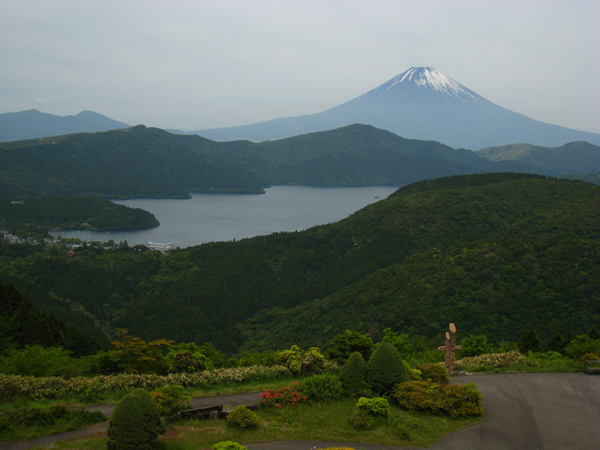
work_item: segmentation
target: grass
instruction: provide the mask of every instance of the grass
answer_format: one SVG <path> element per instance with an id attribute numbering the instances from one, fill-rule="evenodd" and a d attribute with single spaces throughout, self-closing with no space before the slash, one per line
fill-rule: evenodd
<path id="1" fill-rule="evenodd" d="M 579 372 L 583 372 L 583 365 L 566 361 L 565 362 L 549 365 L 534 366 L 520 365 L 514 365 L 501 368 L 497 368 L 493 366 L 481 365 L 463 368 L 464 371 L 474 373 L 544 373 Z"/>
<path id="2" fill-rule="evenodd" d="M 186 389 L 186 392 L 193 397 L 206 397 L 210 396 L 252 392 L 259 392 L 265 389 L 277 389 L 281 387 L 288 386 L 294 382 L 302 382 L 303 378 L 289 376 L 291 377 L 282 378 L 274 380 L 250 382 L 241 384 L 214 385 L 202 390 L 193 388 Z"/>
<path id="3" fill-rule="evenodd" d="M 469 372 L 499 373 L 516 372 L 536 373 L 543 372 L 581 372 L 583 369 L 583 363 L 563 356 L 556 353 L 552 354 L 540 353 L 531 353 L 527 356 L 516 357 L 515 361 L 507 361 L 508 364 L 502 363 L 498 364 L 494 362 L 495 357 L 502 355 L 489 354 L 471 358 L 466 358 L 457 362 L 457 369 Z"/>
<path id="4" fill-rule="evenodd" d="M 15 442 L 22 441 L 42 436 L 60 433 L 77 429 L 105 421 L 108 419 L 101 412 L 97 411 L 91 413 L 83 410 L 71 410 L 62 405 L 55 405 L 52 407 L 37 407 L 11 412 L 5 412 L 0 415 L 0 441 L 7 442 Z"/>
<path id="5" fill-rule="evenodd" d="M 163 436 L 155 443 L 154 448 L 165 450 L 181 450 L 205 448 L 211 448 L 213 444 L 225 440 L 245 443 L 281 440 L 312 440 L 397 445 L 428 446 L 450 432 L 458 430 L 480 421 L 483 417 L 473 417 L 457 419 L 420 413 L 404 411 L 395 406 L 390 406 L 390 418 L 380 420 L 372 430 L 361 430 L 354 428 L 350 423 L 350 418 L 357 415 L 356 399 L 344 399 L 335 402 L 289 406 L 281 409 L 273 408 L 258 410 L 262 425 L 258 429 L 244 431 L 232 428 L 224 421 L 208 421 L 188 420 L 173 424 Z M 52 448 L 57 450 L 75 448 L 82 449 L 95 449 L 106 448 L 106 437 L 92 437 L 74 439 L 57 443 Z"/>
<path id="6" fill-rule="evenodd" d="M 0 404 L 0 412 L 5 411 L 11 411 L 41 406 L 42 407 L 47 407 L 58 404 L 67 404 L 71 406 L 81 406 L 101 404 L 115 404 L 119 402 L 121 398 L 133 391 L 133 388 L 110 392 L 104 395 L 98 395 L 88 401 L 76 397 L 56 399 L 45 399 L 34 400 L 23 397 L 16 397 L 9 401 Z M 258 392 L 264 389 L 276 389 L 285 386 L 287 386 L 296 381 L 302 381 L 302 378 L 290 377 L 275 380 L 259 381 L 244 383 L 213 385 L 203 389 L 195 388 L 185 388 L 186 393 L 192 397 L 207 397 L 237 393 Z"/>

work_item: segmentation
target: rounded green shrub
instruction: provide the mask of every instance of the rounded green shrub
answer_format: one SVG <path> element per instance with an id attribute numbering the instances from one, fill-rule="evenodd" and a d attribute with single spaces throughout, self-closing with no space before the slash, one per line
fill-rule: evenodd
<path id="1" fill-rule="evenodd" d="M 247 447 L 243 446 L 240 444 L 236 442 L 230 441 L 222 441 L 218 443 L 213 445 L 212 450 L 247 450 Z"/>
<path id="2" fill-rule="evenodd" d="M 357 397 L 361 395 L 366 386 L 366 369 L 367 365 L 361 353 L 359 352 L 354 352 L 349 356 L 340 373 L 339 377 L 346 395 L 353 397 Z"/>
<path id="3" fill-rule="evenodd" d="M 174 414 L 182 410 L 189 409 L 190 405 L 191 396 L 187 394 L 182 385 L 177 385 L 168 385 L 158 390 L 151 392 L 158 405 L 160 413 L 164 415 Z"/>
<path id="4" fill-rule="evenodd" d="M 414 410 L 438 414 L 442 413 L 453 417 L 474 416 L 483 414 L 482 396 L 474 383 L 470 383 L 463 385 L 454 385 L 448 384 L 444 385 L 434 384 L 430 384 L 424 381 L 410 381 L 412 382 L 403 383 L 398 386 L 395 392 L 395 396 L 400 407 L 407 410 Z"/>
<path id="5" fill-rule="evenodd" d="M 193 354 L 190 350 L 183 350 L 175 353 L 171 364 L 169 368 L 169 373 L 192 373 L 207 370 L 208 368 L 208 358 L 200 353 Z"/>
<path id="6" fill-rule="evenodd" d="M 417 369 L 413 369 L 410 365 L 406 360 L 403 360 L 404 364 L 406 368 L 409 379 L 409 381 L 418 381 L 422 380 L 421 374 L 422 375 L 421 371 Z"/>
<path id="7" fill-rule="evenodd" d="M 449 384 L 449 376 L 447 370 L 444 366 L 437 364 L 425 364 L 417 366 L 417 369 L 421 371 L 421 377 L 424 381 L 428 381 L 433 383 L 442 384 Z"/>
<path id="8" fill-rule="evenodd" d="M 300 389 L 302 394 L 306 396 L 310 401 L 319 402 L 340 399 L 343 394 L 342 384 L 338 377 L 332 374 L 326 373 L 327 374 L 315 375 L 307 378 L 303 381 Z"/>
<path id="9" fill-rule="evenodd" d="M 233 427 L 238 428 L 243 430 L 254 429 L 258 427 L 260 423 L 260 419 L 258 415 L 254 412 L 248 409 L 243 405 L 239 405 L 227 415 L 227 423 Z"/>
<path id="10" fill-rule="evenodd" d="M 374 417 L 387 417 L 389 413 L 389 403 L 387 399 L 379 397 L 380 398 L 369 398 L 361 397 L 358 401 L 357 406 L 360 412 L 366 414 L 370 415 Z"/>
<path id="11" fill-rule="evenodd" d="M 115 408 L 109 424 L 107 446 L 109 450 L 150 450 L 150 442 L 165 432 L 165 426 L 164 422 L 160 416 L 158 405 L 152 396 L 146 391 L 142 389 L 136 389 L 131 393 L 122 398 Z"/>
<path id="12" fill-rule="evenodd" d="M 301 369 L 303 374 L 317 374 L 322 373 L 325 367 L 326 360 L 318 347 L 310 347 L 308 351 L 305 353 L 303 358 L 301 362 Z"/>
<path id="13" fill-rule="evenodd" d="M 312 347 L 306 352 L 301 349 L 297 345 L 293 345 L 289 350 L 284 350 L 278 354 L 277 361 L 288 368 L 293 375 L 308 374 L 317 374 L 323 372 L 326 362 L 325 358 L 321 353 L 320 349 L 316 347 Z"/>
<path id="14" fill-rule="evenodd" d="M 401 356 L 393 344 L 389 343 L 382 343 L 375 351 L 367 363 L 366 380 L 369 386 L 374 393 L 378 395 L 385 395 L 392 394 L 398 384 L 409 381 L 408 373 Z"/>

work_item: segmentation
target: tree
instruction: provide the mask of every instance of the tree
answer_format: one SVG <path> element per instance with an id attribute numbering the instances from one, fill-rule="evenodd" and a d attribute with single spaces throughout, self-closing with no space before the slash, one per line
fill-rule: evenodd
<path id="1" fill-rule="evenodd" d="M 84 360 L 73 358 L 70 352 L 58 347 L 53 347 L 45 348 L 39 345 L 27 346 L 23 349 L 8 349 L 5 356 L 0 356 L 0 373 L 28 376 L 45 377 L 50 377 L 54 376 L 63 377 L 72 377 L 81 375 L 86 369 Z"/>
<path id="2" fill-rule="evenodd" d="M 535 352 L 540 351 L 541 342 L 534 330 L 529 330 L 522 336 L 519 345 L 519 351 L 524 354 L 530 351 Z"/>
<path id="3" fill-rule="evenodd" d="M 547 352 L 552 351 L 564 354 L 565 348 L 568 343 L 569 342 L 565 342 L 561 334 L 557 333 L 547 342 L 545 349 Z"/>
<path id="4" fill-rule="evenodd" d="M 160 416 L 159 408 L 157 403 L 150 393 L 142 389 L 135 389 L 132 393 L 125 396 L 121 400 L 116 406 L 110 421 L 107 434 L 109 439 L 107 446 L 109 450 L 151 450 L 150 442 L 166 431 L 164 422 Z"/>
<path id="5" fill-rule="evenodd" d="M 414 345 L 410 341 L 409 334 L 401 334 L 399 335 L 391 330 L 391 328 L 387 328 L 383 330 L 384 336 L 381 343 L 390 343 L 394 345 L 402 357 L 405 358 L 414 353 L 415 349 Z"/>
<path id="6" fill-rule="evenodd" d="M 279 353 L 278 358 L 278 362 L 288 368 L 292 374 L 296 375 L 303 374 L 317 374 L 323 371 L 325 364 L 325 358 L 321 353 L 319 348 L 313 347 L 309 348 L 309 350 L 305 352 L 295 345 L 293 345 L 289 350 L 285 350 Z"/>
<path id="7" fill-rule="evenodd" d="M 566 356 L 574 359 L 578 359 L 586 353 L 595 354 L 597 355 L 600 354 L 600 340 L 595 340 L 590 338 L 589 335 L 578 335 L 566 346 L 565 351 Z"/>
<path id="8" fill-rule="evenodd" d="M 465 338 L 461 342 L 461 357 L 468 357 L 477 356 L 482 354 L 491 353 L 494 351 L 494 345 L 487 343 L 487 336 L 483 335 L 471 335 Z"/>
<path id="9" fill-rule="evenodd" d="M 207 357 L 212 364 L 213 368 L 218 368 L 226 366 L 227 360 L 226 355 L 216 349 L 212 343 L 207 342 L 203 344 L 203 345 L 199 347 L 199 352 Z"/>
<path id="10" fill-rule="evenodd" d="M 401 356 L 393 345 L 389 343 L 384 343 L 377 348 L 367 363 L 366 380 L 372 391 L 378 395 L 391 395 L 399 383 L 409 381 L 409 377 L 405 366 Z"/>
<path id="11" fill-rule="evenodd" d="M 154 373 L 159 369 L 164 357 L 161 351 L 162 346 L 171 346 L 175 341 L 162 339 L 146 342 L 140 338 L 131 336 L 127 329 L 117 328 L 117 331 L 121 334 L 121 339 L 110 343 L 116 348 L 108 352 L 118 361 L 125 373 Z"/>
<path id="12" fill-rule="evenodd" d="M 360 352 L 354 352 L 349 357 L 340 372 L 340 381 L 342 382 L 342 386 L 346 394 L 352 397 L 359 397 L 365 389 L 366 385 L 366 374 L 367 364 Z"/>
<path id="13" fill-rule="evenodd" d="M 183 350 L 175 353 L 169 368 L 169 373 L 191 373 L 206 370 L 208 359 L 200 353 L 193 353 L 188 350 Z"/>
<path id="14" fill-rule="evenodd" d="M 369 334 L 362 334 L 356 331 L 347 330 L 342 334 L 336 335 L 329 351 L 329 358 L 341 362 L 346 360 L 354 352 L 360 352 L 365 360 L 369 358 L 373 350 L 373 340 Z"/>

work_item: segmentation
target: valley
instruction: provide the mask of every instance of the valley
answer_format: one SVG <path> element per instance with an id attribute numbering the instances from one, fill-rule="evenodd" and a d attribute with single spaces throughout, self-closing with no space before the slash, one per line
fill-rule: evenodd
<path id="1" fill-rule="evenodd" d="M 304 346 L 319 345 L 348 328 L 379 337 L 385 327 L 430 339 L 439 336 L 445 323 L 453 319 L 471 334 L 484 333 L 495 342 L 517 339 L 525 329 L 533 329 L 546 340 L 556 333 L 577 333 L 598 325 L 600 275 L 597 270 L 598 187 L 587 183 L 528 175 L 498 173 L 441 178 L 407 185 L 388 198 L 371 205 L 341 221 L 300 232 L 278 233 L 235 242 L 215 242 L 172 252 L 166 256 L 138 249 L 80 250 L 76 261 L 67 261 L 61 251 L 32 252 L 16 258 L 8 245 L 0 246 L 2 280 L 13 283 L 37 305 L 77 327 L 92 330 L 98 336 L 114 336 L 114 327 L 128 327 L 134 334 L 148 339 L 165 337 L 185 342 L 211 342 L 223 352 L 256 351 L 296 344 Z"/>

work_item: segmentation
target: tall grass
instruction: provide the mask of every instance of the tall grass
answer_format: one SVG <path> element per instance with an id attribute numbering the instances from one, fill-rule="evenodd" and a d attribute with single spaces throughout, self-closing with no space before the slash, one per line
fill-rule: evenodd
<path id="1" fill-rule="evenodd" d="M 291 377 L 291 373 L 283 366 L 255 366 L 251 367 L 224 369 L 218 369 L 194 373 L 171 374 L 166 376 L 138 374 L 123 374 L 111 376 L 79 377 L 69 379 L 57 377 L 36 377 L 13 375 L 0 375 L 0 402 L 4 403 L 16 398 L 21 397 L 33 400 L 48 399 L 64 399 L 81 398 L 85 402 L 105 398 L 116 392 L 126 392 L 136 388 L 155 389 L 168 385 L 176 384 L 193 389 L 207 389 L 215 386 L 238 385 L 249 383 L 257 383 Z"/>
<path id="2" fill-rule="evenodd" d="M 582 363 L 568 358 L 557 352 L 546 352 L 542 353 L 530 352 L 526 355 L 523 355 L 517 351 L 509 351 L 511 352 L 486 354 L 473 357 L 462 358 L 456 362 L 455 367 L 458 370 L 470 372 L 504 372 L 508 371 L 517 372 L 564 372 L 581 371 L 583 367 Z"/>

